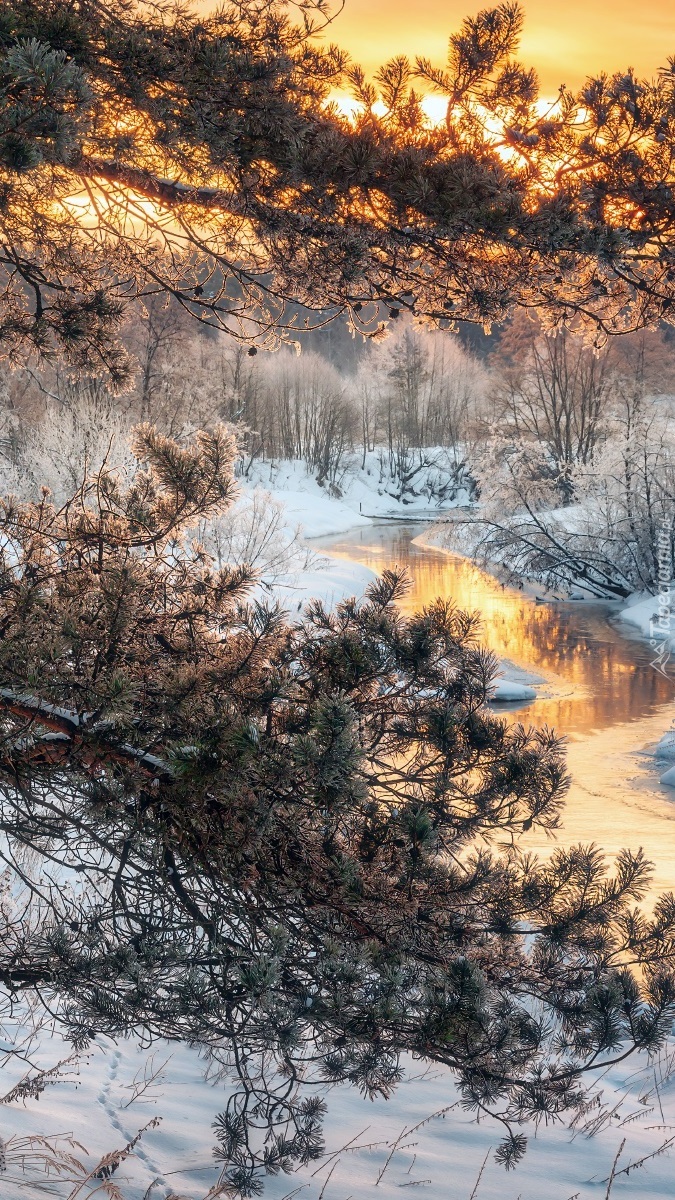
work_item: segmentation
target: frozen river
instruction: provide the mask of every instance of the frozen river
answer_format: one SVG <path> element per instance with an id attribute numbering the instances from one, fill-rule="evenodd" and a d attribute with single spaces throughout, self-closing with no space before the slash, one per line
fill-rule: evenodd
<path id="1" fill-rule="evenodd" d="M 503 585 L 468 561 L 422 544 L 425 527 L 417 523 L 388 523 L 359 529 L 318 543 L 333 556 L 364 564 L 378 571 L 397 564 L 408 569 L 413 585 L 403 605 L 408 610 L 419 608 L 439 595 L 451 597 L 459 606 L 482 614 L 482 640 L 499 658 L 538 677 L 537 699 L 512 711 L 514 720 L 549 726 L 566 736 L 572 783 L 558 839 L 566 844 L 595 841 L 609 852 L 642 845 L 655 866 L 654 891 L 675 890 L 675 790 L 658 784 L 661 768 L 644 748 L 654 745 L 675 720 L 675 673 L 666 679 L 651 666 L 652 652 L 648 644 L 632 635 L 630 628 L 616 623 L 610 603 L 538 603 L 533 595 Z M 544 850 L 551 843 L 533 838 L 533 846 Z M 518 678 L 518 673 L 505 666 L 504 675 Z"/>

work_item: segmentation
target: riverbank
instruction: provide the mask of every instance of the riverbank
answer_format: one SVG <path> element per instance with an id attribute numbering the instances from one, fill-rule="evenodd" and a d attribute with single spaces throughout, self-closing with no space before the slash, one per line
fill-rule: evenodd
<path id="1" fill-rule="evenodd" d="M 296 460 L 254 461 L 245 467 L 238 481 L 243 490 L 261 487 L 285 505 L 290 518 L 302 526 L 304 536 L 309 539 L 336 534 L 381 520 L 416 520 L 434 522 L 452 508 L 468 504 L 470 500 L 470 485 L 464 478 L 464 470 L 451 451 L 441 447 L 432 447 L 412 457 L 404 478 L 392 475 L 382 451 L 371 451 L 357 460 L 351 458 L 336 482 L 327 481 L 322 485 L 304 463 Z"/>
<path id="2" fill-rule="evenodd" d="M 594 596 L 585 591 L 581 583 L 571 584 L 566 589 L 562 584 L 557 586 L 555 594 L 551 594 L 543 583 L 533 576 L 523 576 L 519 581 L 519 586 L 540 601 L 545 603 L 570 602 L 590 604 L 597 603 L 612 606 L 615 619 L 634 627 L 645 640 L 658 643 L 659 660 L 666 669 L 671 658 L 675 658 L 675 580 L 670 586 L 670 594 L 673 598 L 673 609 L 671 613 L 670 602 L 664 606 L 656 595 L 643 591 L 637 591 L 621 599 Z M 443 544 L 443 524 L 419 536 L 418 543 L 448 554 L 459 553 Z M 496 578 L 500 579 L 500 561 L 496 560 L 485 566 Z M 452 513 L 445 520 L 452 520 Z M 675 663 L 672 668 L 675 673 Z"/>
<path id="3" fill-rule="evenodd" d="M 398 497 L 391 494 L 392 479 L 384 480 L 377 454 L 371 452 L 359 469 L 353 467 L 343 479 L 339 495 L 335 485 L 323 486 L 301 461 L 253 462 L 238 478 L 238 495 L 225 520 L 226 528 L 220 532 L 220 550 L 216 538 L 210 548 L 214 554 L 225 553 L 224 561 L 242 562 L 252 566 L 260 579 L 253 593 L 258 600 L 276 599 L 291 617 L 299 614 L 310 599 L 319 599 L 328 609 L 353 596 L 361 597 L 378 572 L 363 564 L 339 559 L 316 547 L 320 539 L 335 537 L 385 521 L 435 523 L 442 514 L 467 501 L 466 489 L 452 487 L 452 461 L 444 467 L 437 460 L 426 466 L 417 482 L 418 490 L 413 504 L 410 492 Z M 529 693 L 512 691 L 504 700 L 528 699 Z M 440 496 L 445 496 L 446 508 L 439 508 Z"/>
<path id="4" fill-rule="evenodd" d="M 254 462 L 239 480 L 240 505 L 244 506 L 258 496 L 269 507 L 280 506 L 283 516 L 275 535 L 288 549 L 288 570 L 278 572 L 272 584 L 260 590 L 272 594 L 290 613 L 299 612 L 309 599 L 318 598 L 329 608 L 352 595 L 360 597 L 376 576 L 376 571 L 357 563 L 338 562 L 328 553 L 314 553 L 299 567 L 290 549 L 300 540 L 312 548 L 317 539 L 336 536 L 386 520 L 436 522 L 442 513 L 467 502 L 468 490 L 452 485 L 452 459 L 443 466 L 439 448 L 431 452 L 429 465 L 417 473 L 415 494 L 409 490 L 399 497 L 392 494 L 393 480 L 384 478 L 377 455 L 372 451 L 361 466 L 352 468 L 341 480 L 340 495 L 334 485 L 322 486 L 303 463 L 294 461 Z"/>

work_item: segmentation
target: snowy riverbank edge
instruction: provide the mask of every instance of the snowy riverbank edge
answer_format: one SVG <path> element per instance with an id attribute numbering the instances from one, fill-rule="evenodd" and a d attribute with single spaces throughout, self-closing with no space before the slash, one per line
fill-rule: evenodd
<path id="1" fill-rule="evenodd" d="M 314 539 L 339 535 L 374 523 L 398 520 L 436 522 L 440 516 L 437 507 L 415 511 L 389 499 L 385 504 L 379 495 L 381 511 L 375 518 L 358 513 L 345 500 L 330 496 L 314 479 L 296 469 L 277 476 L 275 489 L 266 489 L 274 501 L 283 505 L 288 527 L 297 526 L 304 540 L 309 543 Z M 376 576 L 371 569 L 359 563 L 331 557 L 327 548 L 315 568 L 298 573 L 277 583 L 274 589 L 276 595 L 290 612 L 299 611 L 309 599 L 318 598 L 329 608 L 352 595 L 361 596 Z M 532 683 L 542 684 L 544 679 L 509 663 L 495 683 L 492 698 L 494 703 L 516 705 L 526 704 L 537 698 L 537 692 Z M 304 482 L 304 487 L 284 488 L 283 481 Z"/>
<path id="2" fill-rule="evenodd" d="M 673 629 L 673 614 L 670 607 L 670 596 L 675 597 L 675 582 L 663 598 L 647 593 L 638 594 L 631 598 L 629 604 L 617 613 L 621 621 L 638 630 L 641 640 L 648 642 L 653 652 L 652 667 L 663 675 L 672 677 L 675 686 L 675 633 Z M 652 754 L 660 771 L 667 768 L 659 777 L 659 782 L 670 789 L 675 789 L 675 766 L 671 765 L 675 760 L 675 730 L 672 725 L 655 746 L 647 748 L 647 753 Z"/>
<path id="3" fill-rule="evenodd" d="M 624 599 L 600 598 L 584 594 L 583 589 L 579 587 L 571 587 L 562 601 L 588 605 L 601 604 L 611 609 L 613 620 L 622 621 L 638 630 L 645 641 L 663 643 L 671 653 L 675 653 L 675 611 L 671 615 L 669 606 L 662 610 L 660 597 L 646 591 L 636 592 Z M 456 552 L 442 544 L 442 525 L 438 524 L 414 538 L 415 544 L 453 556 Z M 549 602 L 561 602 L 561 597 L 542 597 L 543 586 L 534 579 L 524 578 L 523 589 L 526 593 Z M 673 598 L 673 608 L 675 609 L 675 580 L 670 586 L 670 594 Z M 499 563 L 494 564 L 494 573 L 497 578 Z M 664 617 L 667 625 L 663 628 Z"/>
<path id="4" fill-rule="evenodd" d="M 256 489 L 262 489 L 273 501 L 283 506 L 285 523 L 289 532 L 297 530 L 310 549 L 314 540 L 339 535 L 384 521 L 422 521 L 434 524 L 444 513 L 466 501 L 466 494 L 461 489 L 456 498 L 441 509 L 433 497 L 419 496 L 414 504 L 399 501 L 380 486 L 377 474 L 366 469 L 351 475 L 341 495 L 331 494 L 300 462 L 283 461 L 275 463 L 258 463 L 246 477 L 239 479 L 240 497 L 245 500 Z M 352 595 L 362 596 L 369 584 L 375 580 L 377 574 L 365 565 L 331 557 L 329 549 L 322 548 L 315 564 L 308 569 L 290 573 L 275 584 L 273 593 L 290 613 L 299 612 L 308 600 L 316 597 L 329 608 Z"/>
<path id="5" fill-rule="evenodd" d="M 328 482 L 322 486 L 303 462 L 292 460 L 269 462 L 255 461 L 238 480 L 242 491 L 260 487 L 285 504 L 290 519 L 302 525 L 305 537 L 309 539 L 336 534 L 381 520 L 403 520 L 436 522 L 451 509 L 469 503 L 468 491 L 453 477 L 458 469 L 451 457 L 444 465 L 434 459 L 448 453 L 437 447 L 431 456 L 434 461 L 420 468 L 421 473 L 415 493 L 394 494 L 394 480 L 382 478 L 381 465 L 372 451 L 368 454 L 364 463 L 352 466 L 340 479 L 339 486 Z"/>

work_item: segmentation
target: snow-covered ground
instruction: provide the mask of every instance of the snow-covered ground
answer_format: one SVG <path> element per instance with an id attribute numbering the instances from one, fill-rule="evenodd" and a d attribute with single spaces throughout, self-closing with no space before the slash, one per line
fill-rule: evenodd
<path id="1" fill-rule="evenodd" d="M 654 669 L 667 676 L 675 674 L 675 607 L 671 610 L 671 595 L 675 606 L 675 581 L 666 592 L 662 602 L 658 596 L 643 593 L 634 596 L 618 615 L 625 622 L 638 630 L 644 639 L 649 642 L 654 655 L 652 663 Z M 675 790 L 675 749 L 675 731 L 671 728 L 651 751 L 660 770 L 659 783 Z"/>
<path id="2" fill-rule="evenodd" d="M 571 1129 L 563 1123 L 530 1131 L 529 1151 L 514 1173 L 508 1174 L 492 1158 L 502 1132 L 489 1118 L 478 1124 L 462 1109 L 449 1072 L 412 1061 L 398 1089 L 388 1101 L 368 1102 L 351 1088 L 341 1087 L 327 1093 L 326 1154 L 291 1176 L 267 1177 L 264 1194 L 270 1200 L 396 1200 L 406 1188 L 437 1200 L 605 1200 L 613 1165 L 615 1174 L 610 1196 L 665 1200 L 673 1195 L 673 1157 L 675 1122 L 675 1086 L 668 1077 L 673 1061 L 665 1057 L 654 1063 L 632 1061 L 598 1074 L 601 1105 L 590 1108 L 584 1120 Z M 5 1143 L 6 1169 L 0 1176 L 1 1200 L 22 1200 L 39 1196 L 40 1163 L 35 1162 L 22 1177 L 17 1157 L 28 1134 L 60 1139 L 61 1148 L 69 1150 L 65 1137 L 71 1134 L 82 1146 L 71 1151 L 83 1167 L 69 1166 L 67 1179 L 100 1169 L 100 1159 L 130 1143 L 140 1129 L 157 1120 L 111 1177 L 119 1192 L 107 1192 L 96 1177 L 79 1191 L 51 1176 L 52 1196 L 82 1199 L 95 1194 L 102 1200 L 204 1200 L 217 1179 L 212 1122 L 224 1105 L 224 1085 L 204 1080 L 204 1064 L 193 1049 L 162 1044 L 143 1050 L 130 1040 L 117 1044 L 100 1038 L 75 1083 L 61 1083 L 22 1105 L 3 1108 L 0 1131 Z"/>
<path id="3" fill-rule="evenodd" d="M 311 539 L 340 534 L 351 529 L 372 524 L 371 519 L 357 512 L 342 500 L 331 496 L 318 486 L 313 478 L 307 478 L 308 486 L 306 490 L 285 489 L 277 487 L 271 490 L 271 494 L 284 505 L 289 521 L 300 527 L 304 538 Z"/>
<path id="4" fill-rule="evenodd" d="M 255 570 L 260 579 L 253 593 L 259 599 L 276 598 L 292 618 L 310 598 L 319 598 L 330 608 L 347 597 L 361 596 L 376 576 L 368 567 L 339 560 L 313 550 L 309 539 L 344 532 L 356 526 L 370 524 L 369 520 L 356 514 L 337 499 L 320 491 L 316 496 L 309 490 L 274 491 L 247 482 L 240 482 L 237 502 L 220 518 L 194 532 L 218 562 L 246 563 Z"/>
<path id="5" fill-rule="evenodd" d="M 424 464 L 410 474 L 405 488 L 383 471 L 378 452 L 368 452 L 363 465 L 360 458 L 351 462 L 336 486 L 329 483 L 322 487 L 301 461 L 289 460 L 272 462 L 254 461 L 239 481 L 245 487 L 261 486 L 284 501 L 289 511 L 302 525 L 305 537 L 310 538 L 340 533 L 367 523 L 372 519 L 437 519 L 440 513 L 450 508 L 468 504 L 471 500 L 466 486 L 454 486 L 454 460 L 450 452 L 442 448 L 432 448 L 424 452 Z"/>
<path id="6" fill-rule="evenodd" d="M 675 728 L 672 726 L 655 745 L 647 746 L 646 753 L 648 757 L 653 757 L 656 769 L 660 772 L 659 783 L 675 789 Z"/>
<path id="7" fill-rule="evenodd" d="M 312 568 L 278 580 L 272 590 L 291 617 L 298 614 L 309 600 L 313 598 L 320 599 L 328 609 L 333 607 L 345 599 L 354 596 L 361 598 L 370 583 L 376 579 L 376 573 L 364 565 L 322 556 Z"/>

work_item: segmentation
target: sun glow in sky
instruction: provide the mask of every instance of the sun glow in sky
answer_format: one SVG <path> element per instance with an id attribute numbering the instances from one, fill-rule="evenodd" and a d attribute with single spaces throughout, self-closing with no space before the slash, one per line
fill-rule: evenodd
<path id="1" fill-rule="evenodd" d="M 520 54 L 521 61 L 538 69 L 543 93 L 554 96 L 561 82 L 577 89 L 588 75 L 634 67 L 640 75 L 653 76 L 675 53 L 675 0 L 564 0 L 525 0 L 525 25 Z M 370 74 L 395 54 L 424 55 L 439 65 L 445 65 L 448 36 L 458 28 L 463 18 L 491 4 L 490 0 L 393 0 L 348 0 L 327 36 L 348 51 Z"/>

